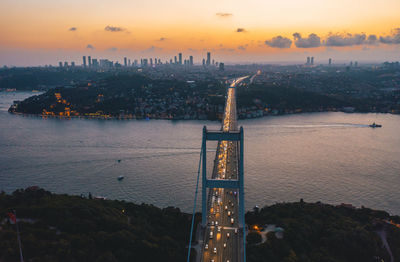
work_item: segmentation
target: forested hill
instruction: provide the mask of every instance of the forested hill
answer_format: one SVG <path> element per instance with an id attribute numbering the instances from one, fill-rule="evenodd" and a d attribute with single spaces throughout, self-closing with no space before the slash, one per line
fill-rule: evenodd
<path id="1" fill-rule="evenodd" d="M 24 257 L 25 261 L 161 261 L 186 261 L 191 215 L 171 207 L 162 209 L 151 205 L 130 203 L 123 201 L 94 199 L 87 196 L 75 196 L 55 194 L 36 187 L 32 187 L 24 190 L 18 190 L 11 194 L 0 193 L 0 262 L 19 261 L 18 243 L 15 224 L 11 224 L 7 214 L 16 209 Z M 318 203 L 297 202 L 276 204 L 246 214 L 246 222 L 250 228 L 247 247 L 247 261 L 312 262 L 330 261 L 334 262 L 375 261 L 390 261 L 388 252 L 378 234 L 384 232 L 395 261 L 400 261 L 400 228 L 383 221 L 400 224 L 400 217 L 396 216 L 390 217 L 388 213 L 364 208 L 354 208 L 347 206 L 335 206 Z M 272 224 L 282 230 L 281 239 L 273 232 L 267 233 L 265 242 L 261 243 L 260 231 Z"/>

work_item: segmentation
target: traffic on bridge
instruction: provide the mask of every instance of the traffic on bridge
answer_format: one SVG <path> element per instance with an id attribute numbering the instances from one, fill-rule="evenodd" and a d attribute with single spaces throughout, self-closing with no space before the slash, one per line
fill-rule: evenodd
<path id="1" fill-rule="evenodd" d="M 238 203 L 239 193 L 237 188 L 210 188 L 208 193 L 207 208 L 207 224 L 204 233 L 202 256 L 202 261 L 213 262 L 235 262 L 242 261 L 243 253 L 243 229 L 240 228 Z M 224 180 L 238 180 L 238 141 L 219 141 L 216 154 L 212 175 L 211 179 Z M 227 92 L 226 104 L 222 124 L 222 132 L 238 131 L 236 108 L 236 86 L 249 76 L 234 79 Z"/>

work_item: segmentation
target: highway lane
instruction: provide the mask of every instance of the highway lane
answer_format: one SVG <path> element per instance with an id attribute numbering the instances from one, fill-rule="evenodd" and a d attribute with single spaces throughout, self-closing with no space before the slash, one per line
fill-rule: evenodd
<path id="1" fill-rule="evenodd" d="M 241 235 L 239 230 L 238 217 L 238 194 L 237 189 L 229 189 L 215 188 L 209 190 L 208 201 L 208 225 L 205 231 L 203 251 L 203 261 L 221 261 L 225 262 L 240 261 L 241 249 L 240 251 Z M 219 141 L 214 164 L 214 169 L 211 177 L 214 179 L 238 179 L 238 142 L 226 141 Z M 223 132 L 237 131 L 236 96 L 236 85 L 248 77 L 246 76 L 234 80 L 228 89 L 222 126 Z"/>

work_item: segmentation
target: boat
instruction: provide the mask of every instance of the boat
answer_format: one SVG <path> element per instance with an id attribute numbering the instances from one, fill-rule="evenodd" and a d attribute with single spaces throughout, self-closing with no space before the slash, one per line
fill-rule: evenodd
<path id="1" fill-rule="evenodd" d="M 120 177 L 119 175 L 117 179 L 120 181 L 124 179 L 124 176 L 121 175 Z"/>
<path id="2" fill-rule="evenodd" d="M 379 124 L 377 124 L 374 122 L 373 124 L 369 125 L 369 127 L 374 128 L 379 128 L 383 126 Z"/>

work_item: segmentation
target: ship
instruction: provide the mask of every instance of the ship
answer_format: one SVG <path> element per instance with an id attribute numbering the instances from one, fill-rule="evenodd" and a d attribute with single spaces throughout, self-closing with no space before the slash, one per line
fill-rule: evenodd
<path id="1" fill-rule="evenodd" d="M 374 122 L 373 124 L 369 125 L 369 127 L 374 128 L 379 128 L 383 126 L 379 124 L 377 124 Z"/>

